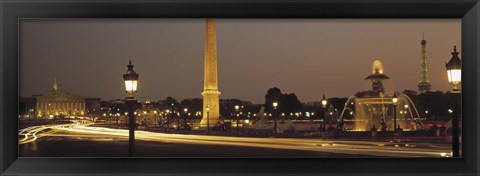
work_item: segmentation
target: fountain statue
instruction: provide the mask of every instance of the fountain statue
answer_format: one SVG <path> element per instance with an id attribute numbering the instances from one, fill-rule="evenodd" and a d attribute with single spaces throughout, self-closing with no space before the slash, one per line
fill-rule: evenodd
<path id="1" fill-rule="evenodd" d="M 393 90 L 386 90 L 385 81 L 391 78 L 384 74 L 383 65 L 379 60 L 374 60 L 372 67 L 372 74 L 366 77 L 365 80 L 371 85 L 371 89 L 359 92 L 355 95 L 348 98 L 340 115 L 337 127 L 338 129 L 350 131 L 368 131 L 379 126 L 379 130 L 392 131 L 395 129 L 394 124 L 394 113 L 396 114 L 396 125 L 405 130 L 419 130 L 423 126 L 416 108 L 412 101 L 406 94 L 399 94 L 397 103 L 393 103 Z M 397 112 L 393 112 L 395 106 Z"/>

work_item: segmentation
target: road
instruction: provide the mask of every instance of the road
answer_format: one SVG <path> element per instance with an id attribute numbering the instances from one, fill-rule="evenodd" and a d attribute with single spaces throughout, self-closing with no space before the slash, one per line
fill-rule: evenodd
<path id="1" fill-rule="evenodd" d="M 395 141 L 361 141 L 334 139 L 330 140 L 326 139 L 305 139 L 283 138 L 233 137 L 197 135 L 171 134 L 143 131 L 136 131 L 135 135 L 137 142 L 141 142 L 171 144 L 176 144 L 208 147 L 209 146 L 219 146 L 239 148 L 276 149 L 280 150 L 299 151 L 314 153 L 328 153 L 332 156 L 339 155 L 352 155 L 380 157 L 449 157 L 451 148 L 449 144 L 441 144 L 418 141 L 401 142 Z M 49 125 L 30 127 L 19 131 L 20 139 L 19 144 L 25 144 L 34 142 L 40 138 L 45 137 L 65 137 L 80 136 L 87 137 L 82 139 L 87 141 L 97 139 L 120 138 L 125 140 L 128 136 L 128 130 L 99 127 L 93 127 L 88 124 L 83 124 L 77 123 L 58 125 Z"/>

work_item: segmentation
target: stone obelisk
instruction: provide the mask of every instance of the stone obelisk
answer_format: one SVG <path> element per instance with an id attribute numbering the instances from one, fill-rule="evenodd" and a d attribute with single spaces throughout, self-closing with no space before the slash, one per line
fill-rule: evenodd
<path id="1" fill-rule="evenodd" d="M 204 63 L 204 89 L 202 93 L 203 99 L 203 117 L 200 123 L 200 129 L 207 129 L 207 120 L 211 129 L 218 122 L 219 116 L 219 99 L 220 93 L 218 89 L 217 62 L 216 32 L 216 25 L 214 19 L 207 19 L 206 24 L 206 36 L 205 40 Z M 209 107 L 209 111 L 206 110 L 207 104 Z"/>

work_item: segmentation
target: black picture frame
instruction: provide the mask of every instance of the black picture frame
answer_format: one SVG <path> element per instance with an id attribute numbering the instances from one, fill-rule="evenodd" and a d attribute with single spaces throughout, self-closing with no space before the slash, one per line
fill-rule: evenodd
<path id="1" fill-rule="evenodd" d="M 242 0 L 238 1 L 228 0 L 173 0 L 141 1 L 129 0 L 125 1 L 115 0 L 0 0 L 1 35 L 0 64 L 0 169 L 1 175 L 156 175 L 170 175 L 174 174 L 191 175 L 301 175 L 479 175 L 479 99 L 480 21 L 480 4 L 478 0 L 299 0 Z M 463 91 L 462 99 L 463 125 L 463 157 L 444 159 L 403 159 L 381 158 L 369 159 L 361 158 L 277 159 L 262 159 L 246 158 L 242 159 L 212 158 L 173 158 L 169 159 L 139 158 L 18 158 L 18 44 L 19 18 L 213 18 L 436 18 L 462 18 L 462 45 L 463 73 L 462 77 Z"/>

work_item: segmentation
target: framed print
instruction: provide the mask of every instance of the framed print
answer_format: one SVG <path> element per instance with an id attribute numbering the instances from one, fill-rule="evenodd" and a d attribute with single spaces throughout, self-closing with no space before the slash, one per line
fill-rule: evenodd
<path id="1" fill-rule="evenodd" d="M 251 174 L 348 175 L 380 174 L 403 175 L 478 175 L 478 78 L 480 5 L 476 0 L 386 1 L 219 1 L 181 1 L 1 1 L 2 30 L 0 123 L 1 169 L 3 175 L 101 175 L 157 175 L 170 174 L 203 175 Z"/>

